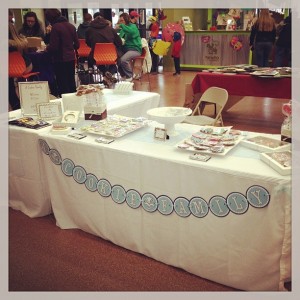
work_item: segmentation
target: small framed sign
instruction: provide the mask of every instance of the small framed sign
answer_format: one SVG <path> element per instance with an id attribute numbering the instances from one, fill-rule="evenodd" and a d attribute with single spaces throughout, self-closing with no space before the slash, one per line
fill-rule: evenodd
<path id="1" fill-rule="evenodd" d="M 163 141 L 167 139 L 166 129 L 162 128 L 160 128 L 156 127 L 154 131 L 154 138 L 159 140 L 163 140 Z"/>
<path id="2" fill-rule="evenodd" d="M 36 115 L 38 114 L 37 109 L 37 104 L 42 103 L 49 103 L 49 91 L 48 82 L 46 81 L 37 81 L 33 82 L 20 82 L 19 85 L 20 102 L 21 106 L 22 114 L 25 115 Z"/>
<path id="3" fill-rule="evenodd" d="M 56 102 L 54 103 L 38 103 L 37 105 L 37 109 L 38 117 L 41 119 L 47 120 L 56 119 L 62 116 L 62 108 L 61 103 Z"/>

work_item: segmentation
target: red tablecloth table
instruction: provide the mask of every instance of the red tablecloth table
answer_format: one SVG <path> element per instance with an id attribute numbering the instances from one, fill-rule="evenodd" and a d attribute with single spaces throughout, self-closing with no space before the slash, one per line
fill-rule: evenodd
<path id="1" fill-rule="evenodd" d="M 271 78 L 252 76 L 254 75 L 239 74 L 235 74 L 231 75 L 225 74 L 203 72 L 199 72 L 195 77 L 192 82 L 192 86 L 194 94 L 201 93 L 201 94 L 208 88 L 212 86 L 223 88 L 227 90 L 229 95 L 241 96 L 240 99 L 246 96 L 263 97 L 276 98 L 287 99 L 291 99 L 291 77 Z M 235 103 L 228 103 L 227 108 L 229 108 L 238 101 L 235 101 Z"/>

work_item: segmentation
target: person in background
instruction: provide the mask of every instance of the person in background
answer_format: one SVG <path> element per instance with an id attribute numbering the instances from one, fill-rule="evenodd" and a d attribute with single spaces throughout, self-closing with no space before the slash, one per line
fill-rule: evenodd
<path id="1" fill-rule="evenodd" d="M 79 39 L 85 39 L 85 33 L 90 25 L 90 24 L 92 20 L 92 15 L 88 13 L 85 13 L 83 16 L 83 23 L 82 23 L 78 26 L 77 33 Z"/>
<path id="2" fill-rule="evenodd" d="M 39 37 L 43 39 L 44 41 L 45 33 L 45 32 L 41 23 L 38 19 L 36 13 L 31 11 L 25 14 L 23 18 L 23 23 L 22 27 L 19 31 L 19 34 L 21 34 L 25 36 L 26 37 Z"/>
<path id="3" fill-rule="evenodd" d="M 49 44 L 45 50 L 50 53 L 52 57 L 53 65 L 57 83 L 58 93 L 60 96 L 65 93 L 69 93 L 76 92 L 75 73 L 75 52 L 79 47 L 79 42 L 75 26 L 69 23 L 66 18 L 62 16 L 60 11 L 57 9 L 47 9 L 45 12 L 46 19 L 49 21 L 52 27 L 51 31 Z"/>
<path id="4" fill-rule="evenodd" d="M 102 14 L 99 10 L 97 13 L 96 11 L 93 15 L 93 19 L 95 19 L 99 16 L 104 18 L 103 12 Z"/>
<path id="5" fill-rule="evenodd" d="M 50 34 L 52 29 L 52 25 L 48 22 L 50 21 L 45 20 L 45 33 L 44 42 L 45 44 L 49 44 L 50 40 Z"/>
<path id="6" fill-rule="evenodd" d="M 10 9 L 9 10 L 8 16 L 9 18 L 9 23 L 10 23 L 14 24 L 15 20 L 13 11 Z"/>
<path id="7" fill-rule="evenodd" d="M 251 28 L 250 41 L 250 49 L 254 52 L 255 58 L 255 64 L 261 67 L 269 67 L 269 58 L 275 41 L 276 35 L 276 28 L 274 20 L 270 14 L 269 9 L 260 9 L 260 13 L 258 18 Z"/>
<path id="8" fill-rule="evenodd" d="M 175 73 L 173 73 L 173 76 L 180 75 L 180 61 L 181 43 L 181 34 L 178 32 L 174 32 L 173 39 L 173 44 L 171 56 L 172 56 L 174 61 Z"/>
<path id="9" fill-rule="evenodd" d="M 275 56 L 274 67 L 282 67 L 284 66 L 291 67 L 291 15 L 290 15 L 285 18 L 282 26 L 278 25 L 280 26 L 279 31 L 278 38 L 275 44 Z"/>
<path id="10" fill-rule="evenodd" d="M 153 52 L 153 45 L 155 42 L 158 36 L 159 32 L 159 25 L 157 22 L 157 18 L 154 16 L 150 16 L 148 20 L 151 23 L 149 27 L 150 31 L 149 44 L 149 48 L 152 60 L 152 64 L 151 73 L 155 75 L 156 74 L 158 73 L 159 56 Z"/>
<path id="11" fill-rule="evenodd" d="M 117 14 L 116 15 L 115 11 L 113 11 L 111 12 L 112 16 L 112 26 L 114 27 L 116 23 L 117 23 L 119 18 Z"/>
<path id="12" fill-rule="evenodd" d="M 90 27 L 86 30 L 85 39 L 86 43 L 91 49 L 88 59 L 89 67 L 93 67 L 95 64 L 94 55 L 95 43 L 113 43 L 116 47 L 117 52 L 121 56 L 123 53 L 121 49 L 122 47 L 122 41 L 118 34 L 116 30 L 111 27 L 109 21 L 99 15 L 90 23 Z M 107 70 L 106 66 L 98 66 L 100 70 L 104 75 Z M 109 70 L 113 75 L 117 70 L 111 68 L 116 66 L 110 66 Z"/>
<path id="13" fill-rule="evenodd" d="M 21 53 L 24 59 L 26 67 L 24 74 L 31 72 L 32 68 L 33 68 L 32 63 L 28 56 L 26 54 L 28 44 L 27 39 L 23 35 L 19 35 L 13 23 L 14 15 L 12 10 L 9 10 L 8 19 L 8 25 L 9 29 L 8 33 L 9 39 L 9 52 L 18 51 Z M 10 109 L 15 110 L 20 108 L 20 103 L 18 89 L 18 78 L 9 78 L 9 101 Z"/>
<path id="14" fill-rule="evenodd" d="M 28 43 L 26 37 L 23 36 L 18 34 L 15 27 L 13 23 L 9 23 L 9 52 L 15 51 L 19 51 L 22 55 L 25 61 L 26 66 L 26 70 L 24 74 L 31 72 L 32 68 L 32 64 L 31 61 L 26 54 L 27 50 Z"/>
<path id="15" fill-rule="evenodd" d="M 142 46 L 140 34 L 138 29 L 136 25 L 130 22 L 130 16 L 126 13 L 122 13 L 119 17 L 119 22 L 116 26 L 116 30 L 120 29 L 119 36 L 124 39 L 123 52 L 125 53 L 121 57 L 119 63 L 119 70 L 122 77 L 127 81 L 132 81 L 133 77 L 132 63 L 131 63 L 134 58 L 141 55 L 142 51 Z"/>
<path id="16" fill-rule="evenodd" d="M 135 11 L 131 11 L 129 15 L 130 15 L 130 22 L 137 25 L 138 20 L 140 16 L 137 11 L 133 10 Z"/>

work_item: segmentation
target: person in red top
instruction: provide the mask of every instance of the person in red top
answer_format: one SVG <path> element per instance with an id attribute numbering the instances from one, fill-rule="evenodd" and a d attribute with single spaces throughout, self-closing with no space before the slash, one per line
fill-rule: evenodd
<path id="1" fill-rule="evenodd" d="M 148 20 L 148 21 L 152 22 L 151 23 L 149 27 L 150 31 L 149 45 L 150 55 L 151 53 L 152 64 L 151 73 L 153 74 L 157 74 L 158 70 L 159 56 L 154 53 L 153 50 L 153 45 L 157 38 L 159 33 L 159 25 L 155 16 L 150 16 Z"/>
<path id="2" fill-rule="evenodd" d="M 151 16 L 150 18 L 149 16 L 149 22 L 150 20 L 151 24 L 149 27 L 150 31 L 151 29 L 150 36 L 152 38 L 153 38 L 157 39 L 159 32 L 159 25 L 157 21 L 157 18 L 155 16 Z"/>
<path id="3" fill-rule="evenodd" d="M 181 43 L 181 34 L 178 32 L 174 32 L 173 39 L 173 44 L 171 56 L 173 57 L 175 69 L 175 73 L 173 73 L 173 76 L 180 75 L 180 61 Z"/>

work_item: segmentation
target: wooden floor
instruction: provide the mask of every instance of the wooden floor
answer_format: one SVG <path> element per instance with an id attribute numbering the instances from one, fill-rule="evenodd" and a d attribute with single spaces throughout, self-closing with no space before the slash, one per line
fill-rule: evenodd
<path id="1" fill-rule="evenodd" d="M 80 230 L 62 230 L 56 227 L 54 215 L 39 218 L 31 219 L 20 212 L 9 209 L 9 291 L 236 291 L 235 289 L 221 285 L 188 273 L 180 269 L 163 264 L 152 259 L 117 246 L 98 237 L 85 233 Z M 280 128 L 283 118 L 281 111 L 281 105 L 288 101 L 277 99 L 246 97 L 222 115 L 226 126 L 231 124 L 234 128 L 249 131 L 272 133 L 280 134 Z M 183 71 L 180 76 L 174 77 L 170 71 L 155 75 L 150 75 L 151 85 L 151 90 L 161 95 L 161 106 L 182 106 L 184 102 L 184 92 L 185 83 L 190 83 L 195 76 L 195 72 Z M 146 79 L 140 86 L 140 82 L 136 84 L 138 90 L 147 90 Z"/>
<path id="2" fill-rule="evenodd" d="M 289 101 L 286 99 L 281 99 L 254 97 L 245 97 L 227 111 L 222 113 L 225 126 L 232 126 L 236 129 L 248 131 L 261 132 L 279 134 L 282 122 L 284 117 L 281 111 L 282 104 Z M 161 101 L 160 106 L 183 106 L 185 95 L 185 83 L 191 83 L 196 73 L 197 72 L 186 71 L 182 71 L 180 76 L 173 76 L 171 72 L 161 72 L 160 74 L 154 75 L 150 75 L 151 81 L 151 91 L 159 93 L 161 96 Z M 148 90 L 149 86 L 145 77 L 141 85 L 138 81 L 135 88 L 138 90 Z"/>

